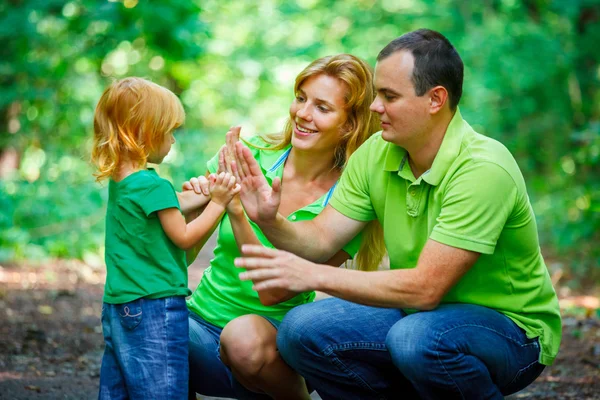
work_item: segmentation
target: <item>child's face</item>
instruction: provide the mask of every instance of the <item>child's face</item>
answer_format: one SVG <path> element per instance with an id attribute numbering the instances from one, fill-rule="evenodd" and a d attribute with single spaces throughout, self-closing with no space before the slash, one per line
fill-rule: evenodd
<path id="1" fill-rule="evenodd" d="M 149 155 L 148 162 L 156 164 L 160 164 L 163 160 L 168 154 L 171 148 L 172 144 L 174 144 L 175 140 L 173 130 L 165 135 L 163 141 L 157 151 Z"/>

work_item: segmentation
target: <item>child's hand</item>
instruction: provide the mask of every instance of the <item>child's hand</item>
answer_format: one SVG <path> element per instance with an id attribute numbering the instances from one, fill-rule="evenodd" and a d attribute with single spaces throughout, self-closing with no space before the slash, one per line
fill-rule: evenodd
<path id="1" fill-rule="evenodd" d="M 213 174 L 209 176 L 211 198 L 213 202 L 217 203 L 225 208 L 236 194 L 241 190 L 240 184 L 236 184 L 236 180 L 234 176 L 227 172 L 222 172 L 217 175 Z"/>

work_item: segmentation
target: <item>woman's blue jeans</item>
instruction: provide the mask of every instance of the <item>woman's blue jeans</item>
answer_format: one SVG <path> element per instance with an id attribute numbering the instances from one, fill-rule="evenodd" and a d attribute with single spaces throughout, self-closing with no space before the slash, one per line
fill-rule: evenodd
<path id="1" fill-rule="evenodd" d="M 176 400 L 188 398 L 188 314 L 184 295 L 158 299 L 150 299 L 142 298 L 125 304 L 111 304 L 103 303 L 102 312 L 102 323 L 105 342 L 105 349 L 101 366 L 99 400 L 134 399 Z"/>
<path id="2" fill-rule="evenodd" d="M 333 399 L 498 399 L 522 389 L 534 381 L 544 368 L 538 361 L 540 350 L 538 340 L 527 338 L 526 333 L 504 315 L 488 308 L 465 304 L 445 304 L 434 310 L 409 315 L 398 309 L 369 307 L 334 298 L 330 298 L 294 308 L 285 317 L 279 329 L 277 342 L 280 353 L 286 362 L 306 378 L 324 400 Z"/>
<path id="3" fill-rule="evenodd" d="M 271 398 L 266 395 L 253 392 L 247 389 L 235 379 L 230 369 L 220 359 L 220 336 L 223 329 L 207 322 L 191 311 L 189 317 L 189 366 L 190 370 L 189 389 L 189 399 L 196 399 L 196 392 L 202 395 L 250 400 L 266 400 Z M 277 328 L 280 322 L 266 318 L 270 322 Z"/>

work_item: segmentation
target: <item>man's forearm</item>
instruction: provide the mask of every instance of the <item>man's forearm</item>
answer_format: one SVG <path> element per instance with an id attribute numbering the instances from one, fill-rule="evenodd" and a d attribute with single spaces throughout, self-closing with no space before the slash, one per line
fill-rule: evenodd
<path id="1" fill-rule="evenodd" d="M 322 237 L 321 231 L 313 221 L 292 222 L 287 219 L 278 213 L 274 222 L 266 224 L 259 223 L 260 228 L 270 241 L 276 248 L 288 251 L 306 259 L 317 262 L 324 262 L 330 259 L 339 249 L 331 246 L 328 240 Z"/>
<path id="2" fill-rule="evenodd" d="M 415 269 L 369 272 L 344 269 L 320 268 L 319 272 L 316 277 L 317 283 L 314 289 L 342 299 L 370 306 L 396 308 L 412 308 L 422 310 L 429 310 L 436 307 L 440 298 L 436 290 L 425 282 L 422 275 Z"/>

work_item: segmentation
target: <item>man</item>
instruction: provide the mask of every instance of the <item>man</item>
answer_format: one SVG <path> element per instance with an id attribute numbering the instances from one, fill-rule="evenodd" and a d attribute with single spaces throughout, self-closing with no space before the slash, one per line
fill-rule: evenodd
<path id="1" fill-rule="evenodd" d="M 276 247 L 295 253 L 245 245 L 244 256 L 235 263 L 249 270 L 239 275 L 243 280 L 253 280 L 255 289 L 281 288 L 293 291 L 319 290 L 336 297 L 296 308 L 282 321 L 277 342 L 283 358 L 310 381 L 324 399 L 356 399 L 414 397 L 433 399 L 500 399 L 529 385 L 556 356 L 560 344 L 561 324 L 557 298 L 539 249 L 536 224 L 520 169 L 507 149 L 498 142 L 477 133 L 463 119 L 457 106 L 462 93 L 463 65 L 459 55 L 444 35 L 424 29 L 405 34 L 388 44 L 378 55 L 375 77 L 377 97 L 370 108 L 381 117 L 382 132 L 368 140 L 352 155 L 328 207 L 314 220 L 293 224 L 277 212 L 282 187 L 275 181 L 272 189 L 263 179 L 254 160 L 240 143 L 237 150 L 244 208 Z M 313 262 L 323 262 L 361 231 L 367 222 L 376 218 L 382 223 L 391 266 L 389 271 L 367 272 L 331 268 Z"/>

